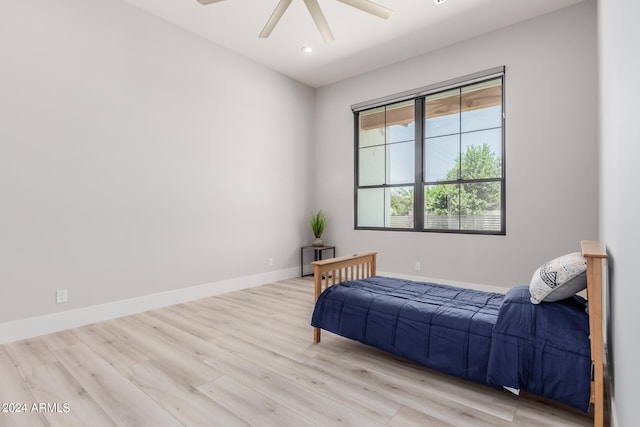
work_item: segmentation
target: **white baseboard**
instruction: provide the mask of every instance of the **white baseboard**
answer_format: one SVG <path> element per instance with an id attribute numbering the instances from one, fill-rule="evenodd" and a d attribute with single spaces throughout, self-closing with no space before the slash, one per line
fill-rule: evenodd
<path id="1" fill-rule="evenodd" d="M 447 285 L 471 289 L 488 292 L 493 292 L 505 294 L 510 289 L 503 287 L 493 286 L 476 283 L 456 281 L 445 279 L 422 276 L 407 275 L 388 272 L 376 271 L 378 276 L 394 277 L 409 280 L 421 282 L 427 282 Z"/>
<path id="2" fill-rule="evenodd" d="M 215 282 L 123 300 L 96 305 L 35 317 L 13 321 L 0 324 L 0 345 L 11 342 L 73 328 L 168 306 L 234 291 L 259 286 L 264 284 L 299 276 L 299 266 L 276 271 Z"/>

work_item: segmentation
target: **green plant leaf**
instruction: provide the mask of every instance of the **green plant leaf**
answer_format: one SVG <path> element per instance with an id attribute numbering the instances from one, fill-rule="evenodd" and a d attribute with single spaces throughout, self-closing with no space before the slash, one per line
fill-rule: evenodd
<path id="1" fill-rule="evenodd" d="M 321 209 L 316 214 L 312 213 L 310 219 L 310 224 L 315 238 L 320 238 L 324 231 L 326 224 L 327 220 L 325 215 Z"/>

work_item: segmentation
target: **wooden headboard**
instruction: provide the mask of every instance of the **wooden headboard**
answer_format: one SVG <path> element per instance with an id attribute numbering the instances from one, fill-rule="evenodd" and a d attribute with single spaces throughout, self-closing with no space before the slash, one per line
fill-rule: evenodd
<path id="1" fill-rule="evenodd" d="M 586 241 L 581 241 L 582 255 L 587 259 L 587 298 L 589 302 L 589 316 L 591 355 L 593 366 L 593 375 L 591 391 L 591 400 L 594 406 L 594 425 L 599 427 L 604 425 L 604 368 L 603 309 L 603 264 L 608 255 L 597 241 Z"/>
<path id="2" fill-rule="evenodd" d="M 594 425 L 599 427 L 604 425 L 604 377 L 603 300 L 603 265 L 608 255 L 598 241 L 585 240 L 581 242 L 582 254 L 587 260 L 587 298 L 589 302 L 589 313 L 591 356 L 593 364 L 593 375 L 591 391 L 591 400 L 594 410 Z M 318 299 L 322 291 L 328 287 L 343 281 L 361 279 L 376 275 L 376 251 L 357 254 L 313 262 L 314 270 L 314 302 Z M 320 342 L 321 333 L 319 328 L 314 328 L 314 343 Z"/>

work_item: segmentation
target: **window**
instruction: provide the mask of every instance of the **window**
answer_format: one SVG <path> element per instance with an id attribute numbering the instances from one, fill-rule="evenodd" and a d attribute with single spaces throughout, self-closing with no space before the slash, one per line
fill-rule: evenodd
<path id="1" fill-rule="evenodd" d="M 409 230 L 489 234 L 505 234 L 505 209 L 503 84 L 504 68 L 498 69 L 465 78 L 418 90 L 407 99 L 407 94 L 401 94 L 394 99 L 368 103 L 354 108 L 356 161 L 355 168 L 355 229 Z"/>
<path id="2" fill-rule="evenodd" d="M 358 225 L 366 227 L 399 228 L 413 228 L 413 222 L 409 213 L 413 211 L 413 197 L 415 178 L 415 101 L 409 101 L 389 105 L 362 112 L 359 116 L 358 155 Z"/>

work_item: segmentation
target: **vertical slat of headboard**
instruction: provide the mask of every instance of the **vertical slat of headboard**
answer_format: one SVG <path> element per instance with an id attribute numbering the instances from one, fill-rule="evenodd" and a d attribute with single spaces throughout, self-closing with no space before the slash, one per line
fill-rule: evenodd
<path id="1" fill-rule="evenodd" d="M 603 326 L 603 262 L 608 256 L 597 241 L 582 241 L 582 255 L 586 258 L 587 266 L 587 298 L 589 302 L 589 317 L 591 352 L 591 356 L 593 364 L 593 377 L 592 390 L 594 409 L 594 426 L 600 427 L 604 425 L 604 349 Z"/>
<path id="2" fill-rule="evenodd" d="M 375 254 L 372 256 L 371 263 L 370 276 L 376 276 L 377 266 L 377 258 Z"/>

